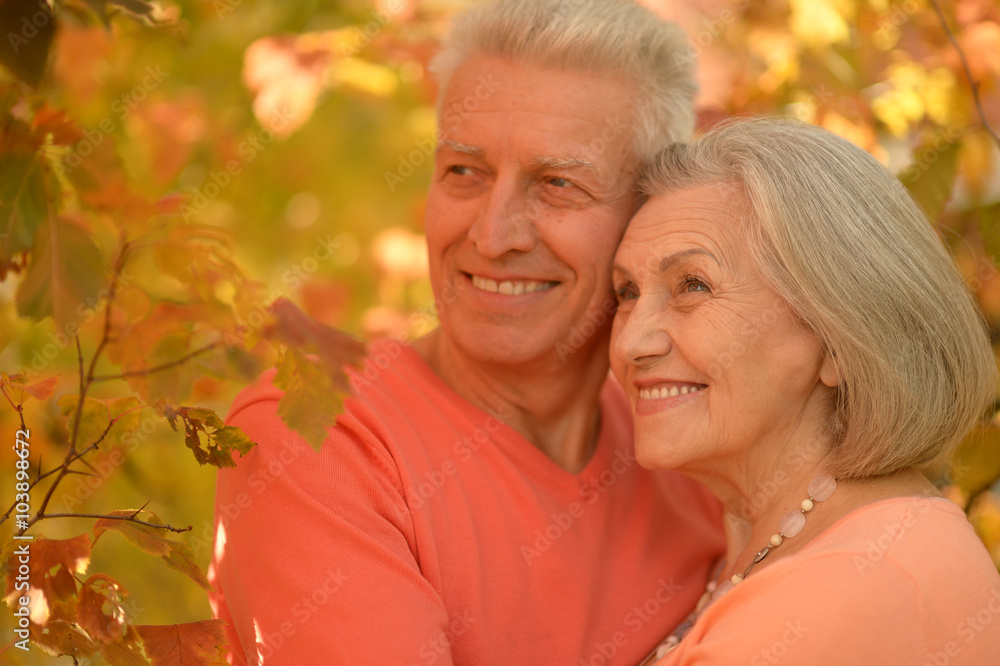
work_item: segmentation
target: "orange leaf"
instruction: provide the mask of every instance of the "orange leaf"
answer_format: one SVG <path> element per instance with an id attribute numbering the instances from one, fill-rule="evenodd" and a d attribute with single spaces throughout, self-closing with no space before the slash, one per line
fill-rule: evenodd
<path id="1" fill-rule="evenodd" d="M 115 580 L 103 574 L 95 574 L 85 582 L 79 595 L 77 605 L 77 624 L 82 628 L 94 639 L 103 643 L 116 641 L 124 636 L 127 627 L 124 608 L 122 604 L 125 594 L 124 588 Z M 104 611 L 107 605 L 108 612 Z"/>
<path id="2" fill-rule="evenodd" d="M 139 625 L 135 627 L 144 642 L 145 652 L 150 658 L 153 666 L 192 666 L 196 665 L 211 666 L 218 665 L 223 666 L 227 663 L 225 657 L 227 646 L 224 631 L 224 621 L 216 619 L 190 623 L 163 626 Z"/>
<path id="3" fill-rule="evenodd" d="M 87 534 L 82 534 L 70 539 L 58 540 L 38 536 L 30 545 L 30 584 L 33 589 L 40 590 L 44 595 L 49 609 L 76 596 L 77 586 L 74 574 L 83 573 L 86 569 L 90 560 L 91 540 Z M 13 606 L 13 601 L 20 593 L 15 590 L 15 576 L 8 576 L 5 598 Z M 8 571 L 17 571 L 19 565 L 18 554 L 12 553 L 8 561 Z M 43 619 L 39 618 L 38 624 L 45 624 Z"/>
<path id="4" fill-rule="evenodd" d="M 59 375 L 56 375 L 47 379 L 28 385 L 21 386 L 19 388 L 38 400 L 43 401 L 52 395 L 58 383 Z"/>

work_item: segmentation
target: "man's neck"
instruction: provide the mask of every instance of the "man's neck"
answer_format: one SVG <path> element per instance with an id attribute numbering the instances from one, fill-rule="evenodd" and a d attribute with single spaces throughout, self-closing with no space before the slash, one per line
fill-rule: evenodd
<path id="1" fill-rule="evenodd" d="M 595 451 L 600 422 L 599 396 L 608 373 L 607 336 L 599 336 L 590 355 L 582 349 L 564 362 L 555 356 L 516 365 L 482 362 L 465 354 L 447 339 L 439 329 L 413 343 L 414 348 L 449 386 L 475 406 L 511 415 L 506 424 L 518 432 L 564 469 L 576 473 L 583 469 Z"/>

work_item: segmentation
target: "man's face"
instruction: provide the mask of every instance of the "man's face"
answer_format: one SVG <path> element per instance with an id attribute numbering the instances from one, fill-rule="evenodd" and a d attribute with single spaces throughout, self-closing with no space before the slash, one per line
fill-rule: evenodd
<path id="1" fill-rule="evenodd" d="M 611 310 L 610 266 L 618 243 L 638 201 L 633 187 L 639 163 L 632 150 L 635 87 L 625 82 L 593 73 L 554 70 L 516 64 L 495 57 L 477 56 L 460 65 L 448 83 L 441 108 L 441 134 L 426 215 L 431 277 L 445 337 L 466 355 L 479 361 L 516 365 L 555 357 L 582 361 L 606 343 Z"/>

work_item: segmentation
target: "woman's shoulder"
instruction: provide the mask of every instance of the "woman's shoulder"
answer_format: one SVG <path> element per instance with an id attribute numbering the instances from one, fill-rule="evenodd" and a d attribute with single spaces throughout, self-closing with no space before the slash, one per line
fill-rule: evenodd
<path id="1" fill-rule="evenodd" d="M 736 663 L 737 659 L 766 665 L 768 658 L 794 654 L 793 663 L 829 663 L 829 654 L 851 655 L 853 663 L 878 663 L 884 666 L 919 664 L 979 665 L 1000 646 L 1000 575 L 960 509 L 945 499 L 897 498 L 862 506 L 843 517 L 800 552 L 754 571 L 745 581 L 707 608 L 690 635 L 681 642 L 683 658 L 666 664 L 686 664 L 691 659 L 706 657 L 706 664 Z"/>

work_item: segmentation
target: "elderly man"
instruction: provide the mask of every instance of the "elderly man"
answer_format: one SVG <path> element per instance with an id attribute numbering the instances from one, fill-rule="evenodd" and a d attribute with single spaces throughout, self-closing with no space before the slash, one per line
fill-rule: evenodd
<path id="1" fill-rule="evenodd" d="M 633 184 L 640 165 L 669 142 L 688 138 L 693 124 L 691 62 L 681 31 L 637 5 L 619 0 L 500 0 L 458 17 L 434 68 L 441 81 L 439 144 L 426 218 L 431 277 L 442 325 L 412 345 L 385 340 L 372 344 L 366 370 L 354 375 L 355 392 L 321 450 L 315 454 L 276 416 L 279 393 L 268 374 L 238 397 L 229 419 L 260 444 L 236 468 L 219 475 L 217 506 L 240 505 L 237 517 L 218 516 L 213 572 L 218 615 L 228 622 L 235 664 L 635 664 L 691 610 L 723 545 L 717 505 L 700 487 L 678 475 L 645 472 L 635 462 L 628 405 L 621 389 L 608 379 L 608 339 L 611 317 L 610 262 L 627 222 L 640 203 Z"/>

